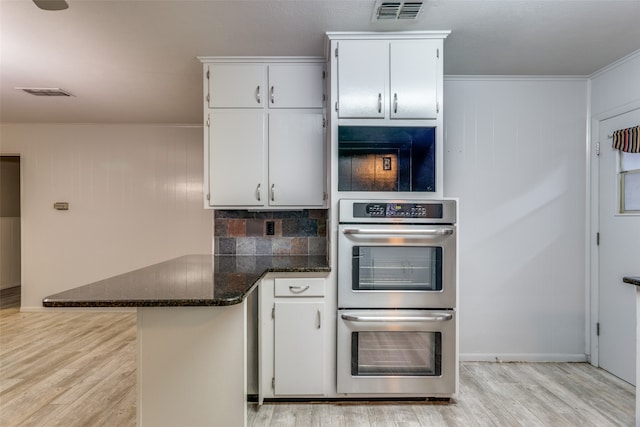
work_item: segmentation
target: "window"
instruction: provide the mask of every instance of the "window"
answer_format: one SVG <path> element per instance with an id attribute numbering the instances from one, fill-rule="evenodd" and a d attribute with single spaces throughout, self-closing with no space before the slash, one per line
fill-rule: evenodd
<path id="1" fill-rule="evenodd" d="M 620 171 L 619 175 L 620 179 L 620 213 L 633 213 L 640 214 L 640 153 L 629 153 L 620 151 Z"/>

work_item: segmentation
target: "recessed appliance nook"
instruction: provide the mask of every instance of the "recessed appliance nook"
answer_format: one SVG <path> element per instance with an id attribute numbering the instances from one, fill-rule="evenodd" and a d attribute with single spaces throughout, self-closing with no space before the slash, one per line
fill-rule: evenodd
<path id="1" fill-rule="evenodd" d="M 436 191 L 436 156 L 435 127 L 338 126 L 338 191 L 431 192 Z"/>

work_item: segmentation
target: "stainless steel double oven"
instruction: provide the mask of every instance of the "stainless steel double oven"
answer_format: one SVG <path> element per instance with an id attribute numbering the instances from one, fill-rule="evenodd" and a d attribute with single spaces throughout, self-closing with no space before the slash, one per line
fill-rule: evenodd
<path id="1" fill-rule="evenodd" d="M 457 256 L 456 205 L 454 200 L 343 200 L 339 202 L 338 272 L 337 393 L 374 396 L 448 397 L 456 392 L 457 380 L 456 293 L 456 262 Z"/>

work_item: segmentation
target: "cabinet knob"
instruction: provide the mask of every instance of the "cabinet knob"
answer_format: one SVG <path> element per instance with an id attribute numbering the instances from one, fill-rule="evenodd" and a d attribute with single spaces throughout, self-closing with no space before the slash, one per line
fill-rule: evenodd
<path id="1" fill-rule="evenodd" d="M 260 86 L 257 86 L 256 91 L 256 100 L 259 105 L 261 102 Z"/>
<path id="2" fill-rule="evenodd" d="M 394 93 L 394 104 L 393 111 L 395 115 L 397 113 L 398 103 L 398 98 L 397 93 Z"/>
<path id="3" fill-rule="evenodd" d="M 258 201 L 261 201 L 261 184 L 258 184 L 256 190 L 256 197 Z"/>
<path id="4" fill-rule="evenodd" d="M 378 113 L 381 113 L 382 111 L 382 95 L 380 92 L 378 95 Z"/>
<path id="5" fill-rule="evenodd" d="M 271 86 L 270 89 L 270 100 L 271 104 L 274 104 L 274 86 Z"/>
<path id="6" fill-rule="evenodd" d="M 275 184 L 272 184 L 271 189 L 271 201 L 275 201 Z"/>

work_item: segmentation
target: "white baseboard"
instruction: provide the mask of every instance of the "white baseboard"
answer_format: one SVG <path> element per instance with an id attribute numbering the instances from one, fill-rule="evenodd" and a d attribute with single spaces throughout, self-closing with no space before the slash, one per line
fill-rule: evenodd
<path id="1" fill-rule="evenodd" d="M 53 307 L 31 306 L 20 306 L 20 312 L 61 312 L 80 311 L 103 312 L 136 312 L 136 307 Z"/>
<path id="2" fill-rule="evenodd" d="M 463 362 L 532 362 L 536 363 L 547 362 L 587 362 L 589 357 L 585 354 L 559 354 L 554 353 L 550 354 L 525 353 L 521 354 L 502 354 L 498 353 L 494 354 L 474 353 L 461 353 L 459 356 L 459 360 Z"/>

